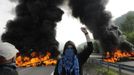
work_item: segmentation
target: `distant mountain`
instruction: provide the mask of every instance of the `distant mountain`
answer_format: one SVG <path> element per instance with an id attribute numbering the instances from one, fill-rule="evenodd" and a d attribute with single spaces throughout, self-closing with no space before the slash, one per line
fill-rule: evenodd
<path id="1" fill-rule="evenodd" d="M 124 22 L 127 16 L 130 15 L 134 16 L 134 11 L 130 11 L 125 14 L 115 19 L 114 22 L 117 26 L 121 26 L 119 25 Z"/>

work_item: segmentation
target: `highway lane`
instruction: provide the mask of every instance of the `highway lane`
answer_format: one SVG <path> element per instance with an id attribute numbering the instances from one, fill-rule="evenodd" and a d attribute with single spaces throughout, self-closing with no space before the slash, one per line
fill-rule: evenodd
<path id="1" fill-rule="evenodd" d="M 17 70 L 19 74 L 20 75 L 51 75 L 54 70 L 55 67 L 53 66 L 45 66 L 47 67 L 42 66 L 40 67 L 36 67 L 22 68 L 18 68 Z"/>

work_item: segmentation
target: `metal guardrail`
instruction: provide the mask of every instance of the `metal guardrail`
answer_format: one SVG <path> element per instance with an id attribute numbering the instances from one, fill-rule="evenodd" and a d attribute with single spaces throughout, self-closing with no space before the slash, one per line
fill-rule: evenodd
<path id="1" fill-rule="evenodd" d="M 90 59 L 90 62 L 93 63 L 98 64 L 103 66 L 107 66 L 108 70 L 109 70 L 110 67 L 113 67 L 118 69 L 119 71 L 119 75 L 122 75 L 122 70 L 123 70 L 134 73 L 134 66 L 124 65 L 126 64 L 114 63 L 104 62 L 104 61 L 97 59 Z"/>

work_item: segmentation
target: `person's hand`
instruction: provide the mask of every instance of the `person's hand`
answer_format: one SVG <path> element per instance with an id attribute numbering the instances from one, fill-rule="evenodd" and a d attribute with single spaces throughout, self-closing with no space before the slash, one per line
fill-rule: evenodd
<path id="1" fill-rule="evenodd" d="M 85 27 L 81 27 L 81 31 L 85 34 L 88 34 L 87 29 Z"/>

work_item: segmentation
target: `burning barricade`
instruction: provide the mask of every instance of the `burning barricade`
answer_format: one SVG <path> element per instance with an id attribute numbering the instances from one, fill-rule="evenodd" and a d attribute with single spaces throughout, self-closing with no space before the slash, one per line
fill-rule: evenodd
<path id="1" fill-rule="evenodd" d="M 56 59 L 52 59 L 51 57 L 51 53 L 50 52 L 46 52 L 45 55 L 40 54 L 36 52 L 33 52 L 29 55 L 31 56 L 23 56 L 19 54 L 17 55 L 16 60 L 16 65 L 19 67 L 31 67 L 42 66 L 42 65 L 46 66 L 50 65 L 54 65 L 58 62 L 57 61 Z"/>
<path id="2" fill-rule="evenodd" d="M 116 48 L 113 53 L 111 57 L 110 51 L 109 53 L 108 51 L 106 54 L 106 58 L 104 60 L 105 62 L 109 62 L 114 63 L 120 61 L 122 60 L 120 59 L 126 59 L 126 58 L 130 60 L 130 59 L 134 60 L 134 52 L 126 52 L 121 50 L 117 48 Z"/>

